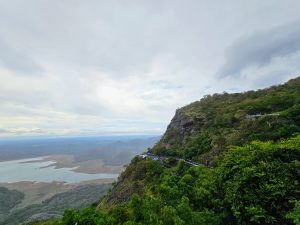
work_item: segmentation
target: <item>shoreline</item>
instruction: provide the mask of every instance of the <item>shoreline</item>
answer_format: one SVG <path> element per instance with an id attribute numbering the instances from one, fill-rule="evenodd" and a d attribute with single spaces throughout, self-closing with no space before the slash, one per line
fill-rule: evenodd
<path id="1" fill-rule="evenodd" d="M 125 166 L 119 165 L 106 165 L 103 161 L 102 159 L 84 160 L 86 161 L 76 162 L 74 156 L 75 155 L 67 154 L 57 154 L 55 155 L 50 155 L 39 157 L 38 158 L 40 159 L 36 160 L 32 160 L 23 162 L 21 162 L 25 164 L 28 163 L 43 162 L 47 162 L 51 161 L 53 163 L 41 168 L 54 167 L 55 169 L 66 168 L 70 168 L 72 171 L 80 173 L 93 174 L 102 173 L 115 174 L 119 174 L 123 171 L 124 167 Z"/>

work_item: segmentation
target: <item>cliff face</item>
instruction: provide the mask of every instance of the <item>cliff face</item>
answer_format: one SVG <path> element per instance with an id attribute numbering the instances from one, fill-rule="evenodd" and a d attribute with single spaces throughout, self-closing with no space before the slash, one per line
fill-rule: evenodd
<path id="1" fill-rule="evenodd" d="M 185 114 L 182 110 L 178 109 L 175 114 L 175 115 L 168 126 L 166 131 L 162 137 L 160 141 L 160 144 L 167 149 L 170 149 L 174 143 L 183 144 L 186 140 L 188 137 L 192 137 L 199 133 L 203 118 L 190 117 Z"/>
<path id="2" fill-rule="evenodd" d="M 282 85 L 270 87 L 271 88 L 255 91 L 250 91 L 242 93 L 229 94 L 225 93 L 206 96 L 202 99 L 177 110 L 165 133 L 160 140 L 150 151 L 152 154 L 171 157 L 179 157 L 189 159 L 210 166 L 214 166 L 215 160 L 226 151 L 227 147 L 233 145 L 241 145 L 254 140 L 268 141 L 269 140 L 276 141 L 283 138 L 287 138 L 300 131 L 300 76 Z M 145 178 L 147 171 L 147 167 L 142 163 L 135 159 L 132 162 L 121 175 L 119 180 L 108 195 L 101 203 L 106 206 L 120 203 L 128 200 L 133 192 L 142 195 L 146 191 L 148 182 Z"/>
<path id="3" fill-rule="evenodd" d="M 211 166 L 214 164 L 215 157 L 225 151 L 227 146 L 244 144 L 254 140 L 276 140 L 289 137 L 292 133 L 299 132 L 299 117 L 295 115 L 299 112 L 300 96 L 300 78 L 298 77 L 282 85 L 276 86 L 266 89 L 241 93 L 229 94 L 225 93 L 221 94 L 215 94 L 211 96 L 206 96 L 202 99 L 177 110 L 175 115 L 162 138 L 150 151 L 155 154 L 162 155 L 178 156 L 192 159 Z"/>

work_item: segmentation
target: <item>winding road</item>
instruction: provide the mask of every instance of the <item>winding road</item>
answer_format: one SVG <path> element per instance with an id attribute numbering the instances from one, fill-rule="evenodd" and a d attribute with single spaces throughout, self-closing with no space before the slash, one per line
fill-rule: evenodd
<path id="1" fill-rule="evenodd" d="M 171 157 L 161 156 L 155 155 L 151 153 L 147 152 L 145 153 L 144 153 L 140 155 L 138 155 L 142 158 L 147 158 L 155 161 L 158 160 L 163 160 L 171 158 Z M 200 165 L 200 164 L 191 160 L 189 160 L 177 157 L 172 157 L 174 159 L 178 161 L 182 161 L 189 165 L 193 166 L 195 167 Z"/>

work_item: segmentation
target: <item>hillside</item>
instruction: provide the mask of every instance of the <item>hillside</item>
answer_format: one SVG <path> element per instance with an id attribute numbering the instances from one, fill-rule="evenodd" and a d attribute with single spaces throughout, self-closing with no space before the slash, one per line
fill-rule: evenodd
<path id="1" fill-rule="evenodd" d="M 288 137 L 292 134 L 300 131 L 300 76 L 282 85 L 256 91 L 250 91 L 243 93 L 228 94 L 226 93 L 206 96 L 200 100 L 177 110 L 175 115 L 159 143 L 150 151 L 159 155 L 175 155 L 193 159 L 208 165 L 213 165 L 214 156 L 218 155 L 225 150 L 227 146 L 244 144 L 254 140 L 277 140 Z"/>
<path id="2" fill-rule="evenodd" d="M 296 135 L 300 132 L 300 76 L 282 85 L 270 87 L 262 90 L 231 94 L 226 93 L 207 96 L 200 100 L 177 110 L 175 115 L 162 138 L 148 153 L 149 157 L 138 156 L 134 158 L 96 209 L 92 208 L 80 211 L 66 211 L 62 220 L 58 221 L 49 221 L 45 224 L 155 224 L 209 224 L 213 225 L 228 224 L 236 225 L 261 224 L 299 224 L 300 196 L 300 135 Z"/>
<path id="3" fill-rule="evenodd" d="M 200 100 L 177 110 L 163 137 L 160 140 L 150 151 L 156 155 L 173 156 L 191 159 L 209 166 L 213 166 L 216 156 L 222 155 L 228 146 L 239 145 L 245 144 L 255 140 L 259 140 L 263 141 L 272 140 L 276 141 L 285 138 L 289 137 L 300 131 L 300 76 L 282 85 L 276 86 L 261 90 L 242 93 L 228 94 L 217 94 L 206 96 Z M 107 199 L 106 205 L 118 203 L 126 201 L 130 198 L 131 194 L 136 192 L 142 194 L 145 185 L 143 177 L 145 173 L 145 165 L 136 164 L 136 158 L 132 163 L 120 177 L 120 179 Z"/>
<path id="4" fill-rule="evenodd" d="M 52 215 L 53 217 L 57 217 L 61 216 L 66 208 L 79 209 L 83 208 L 88 207 L 92 204 L 97 202 L 111 186 L 110 184 L 85 184 L 87 185 L 82 185 L 68 191 L 57 194 L 47 199 L 40 204 L 32 204 L 20 209 L 16 209 L 12 211 L 6 211 L 6 215 L 0 218 L 0 224 L 11 225 L 15 225 L 25 221 L 30 221 L 34 218 L 47 218 Z M 18 200 L 14 200 L 19 196 L 15 193 L 11 194 L 14 199 L 11 198 L 10 203 L 11 205 Z M 21 191 L 18 195 L 23 197 Z M 3 205 L 3 202 L 0 203 Z M 8 206 L 5 207 L 8 208 Z"/>
<path id="5" fill-rule="evenodd" d="M 24 197 L 24 195 L 22 192 L 15 190 L 10 190 L 4 187 L 0 187 L 0 219 L 7 213 L 13 208 L 17 205 L 20 204 Z"/>

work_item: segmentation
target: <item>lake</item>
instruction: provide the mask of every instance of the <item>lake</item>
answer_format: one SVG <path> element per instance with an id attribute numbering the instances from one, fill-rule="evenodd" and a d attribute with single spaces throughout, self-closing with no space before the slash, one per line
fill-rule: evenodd
<path id="1" fill-rule="evenodd" d="M 104 179 L 117 178 L 118 174 L 111 174 L 103 173 L 93 174 L 79 173 L 72 170 L 76 168 L 56 168 L 52 165 L 56 162 L 54 161 L 40 161 L 44 159 L 43 157 L 38 157 L 32 158 L 25 159 L 0 162 L 0 183 L 10 183 L 22 181 L 43 182 L 53 182 L 53 181 L 69 183 L 77 183 L 83 181 L 93 180 L 100 179 Z"/>

